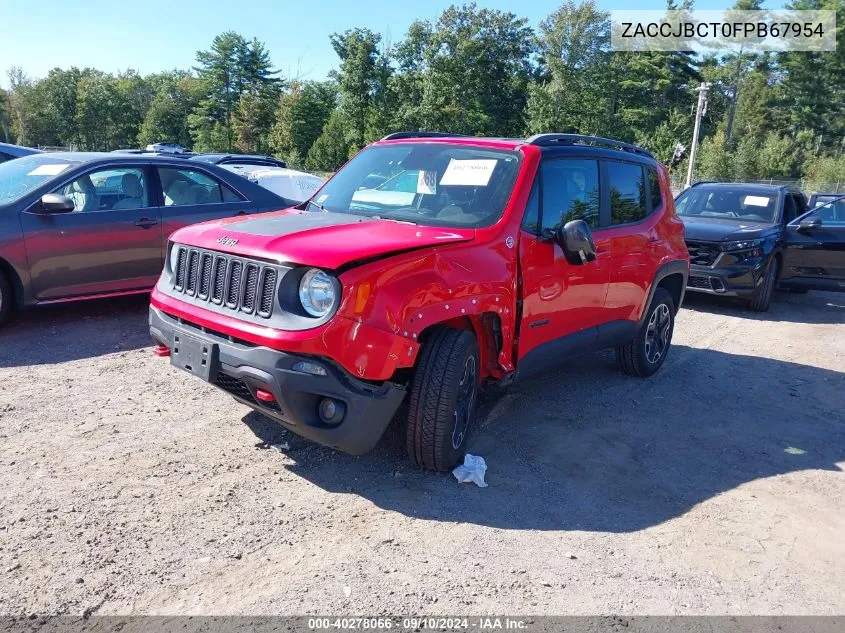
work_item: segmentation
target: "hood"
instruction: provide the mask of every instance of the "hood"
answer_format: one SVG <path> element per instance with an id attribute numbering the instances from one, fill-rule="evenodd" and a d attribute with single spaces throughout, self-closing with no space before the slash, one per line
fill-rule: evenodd
<path id="1" fill-rule="evenodd" d="M 760 238 L 776 229 L 771 224 L 738 220 L 727 220 L 719 218 L 679 216 L 684 223 L 686 240 L 715 242 L 747 240 Z"/>
<path id="2" fill-rule="evenodd" d="M 292 209 L 284 211 L 250 216 L 243 216 L 189 226 L 175 232 L 170 239 L 175 242 L 280 263 L 293 263 L 335 269 L 352 262 L 432 246 L 469 241 L 475 237 L 475 230 L 431 227 L 333 212 L 309 212 Z"/>

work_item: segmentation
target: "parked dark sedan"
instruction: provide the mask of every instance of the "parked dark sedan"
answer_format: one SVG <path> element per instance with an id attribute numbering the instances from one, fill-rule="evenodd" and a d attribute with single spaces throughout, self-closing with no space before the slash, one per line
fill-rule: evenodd
<path id="1" fill-rule="evenodd" d="M 0 143 L 0 163 L 41 152 L 40 150 L 6 143 Z"/>
<path id="2" fill-rule="evenodd" d="M 214 165 L 171 157 L 108 153 L 40 153 L 0 164 L 0 324 L 8 318 L 13 308 L 37 304 L 145 292 L 152 288 L 162 268 L 167 236 L 180 227 L 197 222 L 289 207 L 293 203 L 227 170 Z"/>
<path id="3" fill-rule="evenodd" d="M 676 200 L 676 209 L 685 226 L 685 236 L 691 264 L 687 290 L 745 299 L 752 310 L 763 311 L 768 309 L 775 286 L 802 291 L 810 289 L 829 290 L 845 290 L 845 217 L 840 218 L 830 202 L 809 211 L 803 194 L 785 187 L 740 183 L 699 183 L 681 193 Z"/>

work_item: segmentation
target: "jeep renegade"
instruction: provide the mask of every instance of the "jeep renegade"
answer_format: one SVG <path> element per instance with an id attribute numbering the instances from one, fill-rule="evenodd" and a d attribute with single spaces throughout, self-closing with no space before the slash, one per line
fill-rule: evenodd
<path id="1" fill-rule="evenodd" d="M 629 375 L 650 376 L 664 363 L 687 282 L 689 263 L 682 222 L 676 217 L 665 168 L 642 148 L 608 139 L 565 134 L 541 134 L 525 140 L 460 137 L 434 133 L 393 133 L 359 152 L 307 202 L 298 207 L 258 217 L 234 218 L 186 227 L 171 235 L 165 268 L 151 297 L 150 326 L 156 353 L 300 435 L 355 455 L 371 450 L 399 410 L 407 420 L 407 446 L 412 461 L 425 468 L 448 471 L 463 459 L 481 385 L 502 382 L 595 349 L 614 348 L 621 369 Z"/>

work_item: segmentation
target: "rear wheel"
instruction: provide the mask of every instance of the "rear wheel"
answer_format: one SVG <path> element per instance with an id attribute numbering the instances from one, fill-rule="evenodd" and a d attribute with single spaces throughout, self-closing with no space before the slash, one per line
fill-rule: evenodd
<path id="1" fill-rule="evenodd" d="M 655 373 L 664 362 L 670 347 L 674 326 L 675 307 L 669 291 L 663 288 L 658 288 L 654 295 L 646 316 L 645 322 L 633 339 L 629 343 L 616 347 L 616 356 L 618 365 L 623 372 L 629 375 L 641 377 L 646 377 Z"/>
<path id="2" fill-rule="evenodd" d="M 475 337 L 471 332 L 446 328 L 441 328 L 432 333 L 422 350 L 420 358 L 412 383 L 408 408 L 407 445 L 410 458 L 417 465 L 434 471 L 450 471 L 463 460 L 468 436 L 472 426 L 479 385 L 479 351 Z"/>
<path id="3" fill-rule="evenodd" d="M 0 271 L 0 327 L 7 322 L 12 312 L 13 300 L 11 285 L 5 275 Z"/>
<path id="4" fill-rule="evenodd" d="M 756 288 L 752 297 L 749 301 L 749 308 L 754 311 L 760 312 L 764 312 L 768 310 L 776 283 L 778 270 L 777 260 L 772 258 L 767 267 L 762 283 Z"/>

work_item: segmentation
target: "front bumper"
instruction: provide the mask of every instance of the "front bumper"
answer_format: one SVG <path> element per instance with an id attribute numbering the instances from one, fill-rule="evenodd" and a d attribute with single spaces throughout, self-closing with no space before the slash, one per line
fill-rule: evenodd
<path id="1" fill-rule="evenodd" d="M 173 350 L 174 337 L 198 339 L 209 348 L 208 382 L 228 392 L 237 400 L 278 422 L 285 428 L 318 443 L 352 454 L 364 454 L 374 447 L 398 409 L 405 395 L 404 387 L 388 381 L 375 385 L 356 379 L 328 359 L 284 352 L 239 341 L 218 333 L 191 325 L 151 306 L 149 316 L 150 333 L 156 342 Z M 322 398 L 331 398 L 342 403 L 346 413 L 337 425 L 323 423 L 317 411 Z M 309 361 L 323 367 L 327 371 L 325 376 L 293 371 L 292 366 L 299 361 Z M 276 401 L 266 403 L 256 396 L 257 389 L 271 393 Z"/>
<path id="2" fill-rule="evenodd" d="M 761 257 L 722 267 L 713 267 L 691 264 L 686 290 L 691 291 L 723 296 L 748 298 L 753 294 L 757 287 L 762 282 L 766 268 L 767 258 Z"/>

